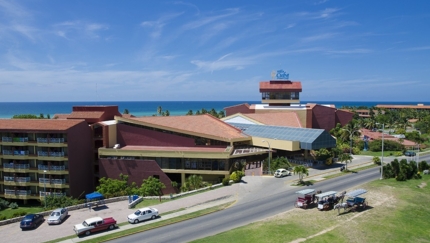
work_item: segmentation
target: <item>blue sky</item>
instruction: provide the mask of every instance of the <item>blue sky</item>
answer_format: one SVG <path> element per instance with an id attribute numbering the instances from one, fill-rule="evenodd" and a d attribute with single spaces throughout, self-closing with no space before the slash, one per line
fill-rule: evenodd
<path id="1" fill-rule="evenodd" d="M 430 1 L 352 1 L 314 0 L 280 1 L 221 1 L 116 1 L 98 0 L 54 1 L 34 0 L 18 1 L 0 0 L 0 102 L 35 101 L 115 101 L 236 100 L 241 101 L 260 100 L 259 82 L 270 80 L 272 70 L 282 69 L 289 73 L 291 81 L 302 81 L 301 101 L 430 101 L 430 11 Z"/>

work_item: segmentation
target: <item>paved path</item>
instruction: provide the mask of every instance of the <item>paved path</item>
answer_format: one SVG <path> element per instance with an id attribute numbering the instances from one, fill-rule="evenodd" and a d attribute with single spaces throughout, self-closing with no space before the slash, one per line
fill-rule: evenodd
<path id="1" fill-rule="evenodd" d="M 63 242 L 77 242 L 126 229 L 152 223 L 158 221 L 165 220 L 185 214 L 230 202 L 244 203 L 246 201 L 255 199 L 255 192 L 262 196 L 267 196 L 274 192 L 276 188 L 269 189 L 278 185 L 272 182 L 280 182 L 279 179 L 271 176 L 245 176 L 242 183 L 234 184 L 229 186 L 207 191 L 202 193 L 173 200 L 169 200 L 153 206 L 159 210 L 161 217 L 157 219 L 140 223 L 136 225 L 128 224 L 112 231 L 97 234 L 92 236 L 80 238 L 77 237 Z M 104 217 L 114 217 L 118 223 L 127 222 L 127 215 L 132 213 L 137 209 L 128 209 L 128 201 L 117 202 L 106 204 L 106 207 L 95 210 L 82 209 L 69 212 L 70 216 L 67 220 L 60 225 L 54 226 L 49 226 L 45 223 L 40 226 L 35 230 L 31 230 L 22 232 L 19 228 L 19 223 L 10 224 L 0 227 L 0 233 L 2 237 L 2 242 L 30 242 L 35 243 L 53 240 L 74 234 L 73 227 L 76 224 L 81 223 L 84 219 L 97 216 Z M 336 164 L 331 167 L 313 168 L 309 169 L 309 175 L 306 179 L 320 180 L 324 176 L 339 172 L 340 164 Z M 354 156 L 353 162 L 348 165 L 350 169 L 371 164 L 372 156 Z M 298 179 L 298 174 L 280 179 L 287 185 Z M 175 213 L 164 215 L 162 214 L 173 210 L 186 209 Z"/>

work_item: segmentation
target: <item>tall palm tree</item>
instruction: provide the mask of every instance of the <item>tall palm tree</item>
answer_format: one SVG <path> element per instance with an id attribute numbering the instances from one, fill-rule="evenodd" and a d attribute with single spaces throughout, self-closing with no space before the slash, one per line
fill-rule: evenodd
<path id="1" fill-rule="evenodd" d="M 162 107 L 160 106 L 158 106 L 157 110 L 157 114 L 160 115 L 162 115 Z"/>
<path id="2" fill-rule="evenodd" d="M 308 176 L 309 175 L 309 171 L 308 170 L 305 166 L 301 165 L 299 165 L 294 167 L 293 172 L 294 174 L 298 174 L 299 176 L 299 181 L 302 182 L 303 182 L 304 175 Z"/>
<path id="3" fill-rule="evenodd" d="M 347 164 L 351 162 L 352 162 L 352 157 L 351 155 L 347 153 L 344 153 L 340 155 L 339 158 L 339 159 L 341 163 L 345 162 L 345 171 L 347 171 Z"/>

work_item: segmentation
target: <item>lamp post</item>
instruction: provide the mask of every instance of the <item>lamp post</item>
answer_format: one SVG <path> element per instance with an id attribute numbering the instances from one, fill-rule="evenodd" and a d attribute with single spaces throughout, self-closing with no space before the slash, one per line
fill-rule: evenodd
<path id="1" fill-rule="evenodd" d="M 44 196 L 45 210 L 46 208 L 46 181 L 45 176 L 47 171 L 45 169 L 44 171 Z"/>
<path id="2" fill-rule="evenodd" d="M 268 171 L 271 176 L 271 169 L 270 165 L 271 159 L 271 147 L 269 141 L 263 140 L 261 141 L 263 142 L 267 142 L 269 147 L 267 148 L 269 148 L 269 152 L 268 165 Z"/>
<path id="3" fill-rule="evenodd" d="M 381 159 L 381 174 L 380 178 L 382 181 L 383 177 L 383 164 L 384 152 L 383 154 L 384 150 L 384 124 L 382 124 L 382 145 L 381 152 L 382 150 Z M 375 123 L 378 124 L 380 123 Z"/>

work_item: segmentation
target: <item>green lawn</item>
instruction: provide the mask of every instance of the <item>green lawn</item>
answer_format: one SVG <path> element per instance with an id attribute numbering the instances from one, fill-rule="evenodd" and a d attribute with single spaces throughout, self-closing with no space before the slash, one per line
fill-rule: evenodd
<path id="1" fill-rule="evenodd" d="M 360 154 L 361 155 L 374 156 L 378 156 L 379 158 L 382 154 L 382 152 L 381 151 L 377 152 L 367 151 L 361 151 Z M 392 156 L 396 156 L 397 152 L 398 153 L 403 151 L 384 151 L 384 157 Z"/>
<path id="2" fill-rule="evenodd" d="M 336 210 L 321 212 L 316 209 L 294 209 L 267 219 L 193 242 L 217 243 L 224 242 L 271 242 L 346 242 L 397 242 L 401 243 L 408 242 L 430 242 L 429 231 L 430 208 L 428 204 L 430 200 L 430 175 L 420 180 L 412 180 L 405 182 L 398 182 L 393 179 L 383 180 L 377 180 L 359 187 L 369 190 L 364 196 L 369 204 L 366 210 L 359 212 L 348 212 L 339 214 Z"/>
<path id="3" fill-rule="evenodd" d="M 5 218 L 5 219 L 14 218 L 13 215 L 17 213 L 21 213 L 21 211 L 24 215 L 26 214 L 32 213 L 36 213 L 44 211 L 44 208 L 39 206 L 33 206 L 19 205 L 19 208 L 15 209 L 8 208 L 0 211 L 0 219 Z M 25 214 L 24 213 L 25 211 Z"/>

